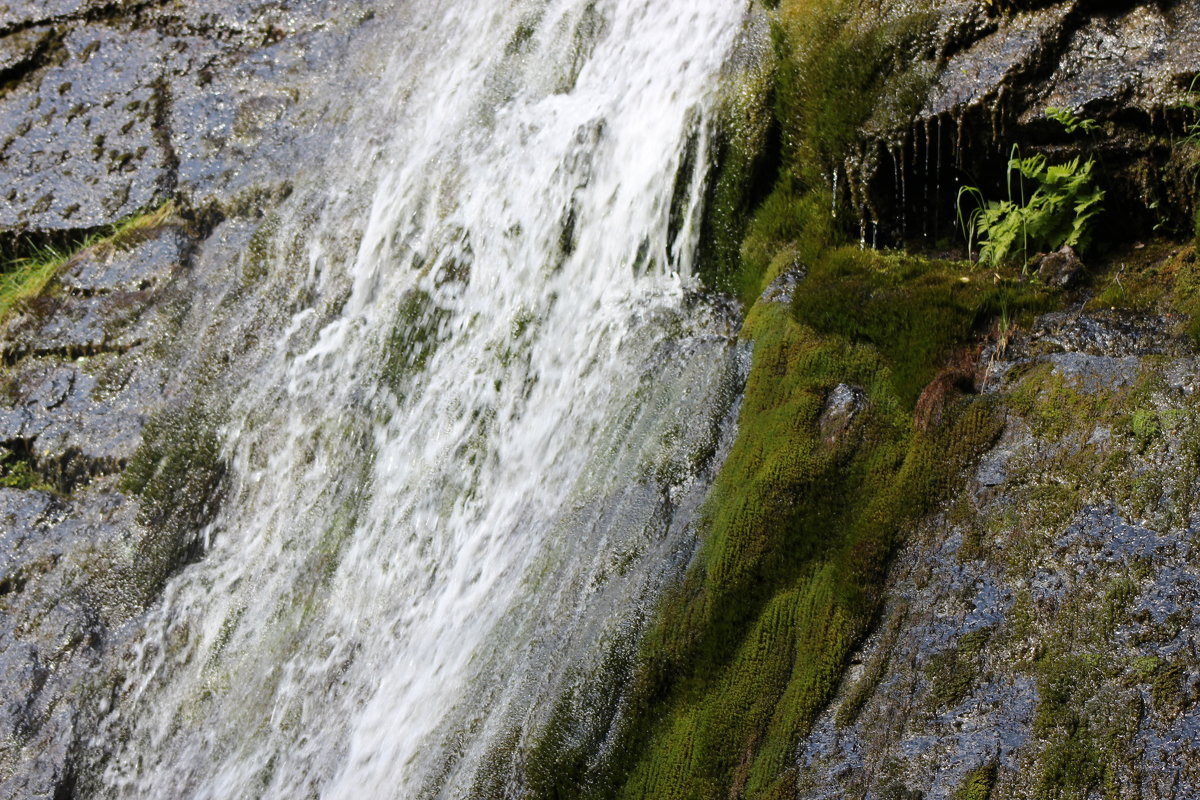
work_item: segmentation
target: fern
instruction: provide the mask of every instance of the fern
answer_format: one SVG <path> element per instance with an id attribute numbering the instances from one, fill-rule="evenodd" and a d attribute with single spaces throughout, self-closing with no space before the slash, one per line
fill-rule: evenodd
<path id="1" fill-rule="evenodd" d="M 1100 128 L 1095 120 L 1079 117 L 1069 110 L 1055 107 L 1046 107 L 1045 112 L 1048 117 L 1060 123 L 1068 134 L 1072 134 L 1080 130 L 1086 134 L 1092 134 Z"/>
<path id="2" fill-rule="evenodd" d="M 960 189 L 958 197 L 959 222 L 966 234 L 969 256 L 978 242 L 980 263 L 995 267 L 1019 255 L 1023 267 L 1027 264 L 1031 253 L 1057 249 L 1065 245 L 1084 250 L 1090 241 L 1091 222 L 1102 209 L 1104 191 L 1096 186 L 1093 178 L 1094 158 L 1083 162 L 1077 157 L 1066 163 L 1051 165 L 1042 153 L 1023 158 L 1014 144 L 1007 167 L 1008 200 L 986 201 L 978 187 L 965 186 Z M 1094 130 L 1095 121 L 1079 119 L 1069 112 L 1051 108 L 1046 114 L 1062 123 L 1068 132 Z M 973 198 L 976 208 L 965 218 L 962 209 L 964 197 Z M 1032 185 L 1034 191 L 1026 197 L 1027 184 Z M 1014 199 L 1014 183 L 1018 194 Z"/>

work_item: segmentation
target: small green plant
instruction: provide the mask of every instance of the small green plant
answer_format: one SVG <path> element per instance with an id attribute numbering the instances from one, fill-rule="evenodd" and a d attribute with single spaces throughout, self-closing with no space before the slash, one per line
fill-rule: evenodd
<path id="1" fill-rule="evenodd" d="M 1180 102 L 1177 107 L 1185 111 L 1189 121 L 1185 123 L 1184 132 L 1181 144 L 1194 151 L 1195 147 L 1200 147 L 1200 100 L 1197 93 L 1196 84 L 1200 78 L 1199 74 L 1192 79 L 1186 93 L 1186 99 Z M 1186 167 L 1195 186 L 1197 171 L 1200 171 L 1200 166 L 1197 162 L 1194 155 L 1190 155 Z M 1200 205 L 1193 212 L 1193 230 L 1196 241 L 1200 243 Z"/>
<path id="2" fill-rule="evenodd" d="M 1095 120 L 1079 117 L 1069 110 L 1050 106 L 1045 109 L 1046 116 L 1060 123 L 1069 135 L 1081 131 L 1086 134 L 1091 134 L 1099 130 L 1099 125 Z"/>
<path id="3" fill-rule="evenodd" d="M 168 201 L 156 209 L 127 219 L 93 232 L 68 245 L 36 244 L 25 246 L 23 256 L 0 260 L 0 322 L 4 321 L 13 310 L 43 293 L 62 267 L 73 257 L 85 248 L 94 247 L 121 249 L 131 246 L 149 230 L 162 226 L 174 212 L 174 204 Z"/>
<path id="4" fill-rule="evenodd" d="M 967 240 L 969 256 L 978 242 L 980 263 L 994 267 L 1019 255 L 1023 268 L 1032 253 L 1054 250 L 1066 245 L 1079 249 L 1086 248 L 1090 238 L 1092 220 L 1102 209 L 1104 190 L 1097 187 L 1093 179 L 1094 159 L 1082 161 L 1078 156 L 1065 164 L 1051 165 L 1042 153 L 1022 158 L 1018 147 L 1013 145 L 1007 169 L 1008 200 L 988 201 L 976 186 L 963 186 L 958 194 L 958 218 Z M 1048 114 L 1063 124 L 1067 131 L 1094 130 L 1095 121 L 1078 119 L 1072 113 L 1050 108 Z M 975 210 L 964 215 L 963 200 L 968 196 L 976 202 Z M 1027 184 L 1033 184 L 1033 192 L 1026 194 Z"/>
<path id="5" fill-rule="evenodd" d="M 36 489 L 48 491 L 52 490 L 35 468 L 29 456 L 22 456 L 4 447 L 0 447 L 0 488 L 21 489 Z"/>
<path id="6" fill-rule="evenodd" d="M 51 279 L 69 258 L 72 251 L 62 249 L 49 245 L 31 247 L 29 254 L 19 259 L 14 259 L 0 274 L 0 320 L 6 319 L 10 312 L 19 305 L 41 294 Z"/>
<path id="7" fill-rule="evenodd" d="M 1182 143 L 1190 145 L 1200 145 L 1200 101 L 1197 97 L 1196 83 L 1200 78 L 1200 74 L 1193 78 L 1186 92 L 1186 98 L 1175 106 L 1185 111 L 1190 119 L 1185 125 Z"/>

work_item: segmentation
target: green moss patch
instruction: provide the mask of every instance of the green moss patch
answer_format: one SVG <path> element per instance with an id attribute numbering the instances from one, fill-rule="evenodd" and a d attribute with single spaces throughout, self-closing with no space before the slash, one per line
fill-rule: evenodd
<path id="1" fill-rule="evenodd" d="M 174 203 L 168 202 L 156 209 L 136 215 L 113 225 L 50 242 L 20 242 L 0 259 L 0 323 L 4 322 L 15 310 L 44 293 L 62 268 L 77 254 L 88 247 L 99 251 L 128 248 L 143 240 L 151 231 L 162 226 L 174 212 Z"/>
<path id="2" fill-rule="evenodd" d="M 997 770 L 995 764 L 988 764 L 975 769 L 968 773 L 963 782 L 951 796 L 951 800 L 989 800 L 995 783 Z"/>
<path id="3" fill-rule="evenodd" d="M 747 78 L 727 110 L 717 149 L 717 174 L 710 195 L 701 245 L 700 274 L 708 285 L 737 294 L 748 309 L 764 286 L 792 262 L 802 263 L 851 228 L 856 235 L 861 221 L 873 214 L 863 186 L 864 165 L 881 132 L 905 129 L 920 106 L 934 72 L 935 60 L 927 50 L 936 17 L 922 9 L 866 17 L 844 0 L 783 0 L 772 24 L 773 63 Z M 763 172 L 772 165 L 779 168 L 774 180 Z M 794 252 L 781 254 L 782 244 L 790 244 Z"/>
<path id="4" fill-rule="evenodd" d="M 184 411 L 172 409 L 159 413 L 148 422 L 143 434 L 143 440 L 121 479 L 121 490 L 141 498 L 141 520 L 151 527 L 176 531 L 195 530 L 212 518 L 220 498 L 225 469 L 215 426 L 209 414 L 196 402 Z"/>
<path id="5" fill-rule="evenodd" d="M 411 375 L 423 371 L 428 361 L 436 351 L 440 327 L 449 316 L 449 312 L 437 306 L 428 292 L 418 289 L 413 289 L 404 294 L 391 332 L 384 343 L 383 382 L 400 395 Z"/>
<path id="6" fill-rule="evenodd" d="M 1116 253 L 1098 268 L 1091 281 L 1092 296 L 1085 307 L 1089 310 L 1118 309 L 1160 314 L 1179 319 L 1178 332 L 1188 336 L 1193 344 L 1200 344 L 1200 258 L 1194 246 L 1180 246 L 1174 243 L 1159 241 L 1145 246 Z"/>
<path id="7" fill-rule="evenodd" d="M 775 109 L 785 131 L 785 160 L 811 185 L 830 182 L 833 171 L 843 167 L 856 148 L 866 141 L 865 130 L 885 131 L 906 127 L 923 101 L 933 73 L 933 54 L 927 51 L 937 16 L 919 8 L 895 14 L 863 14 L 856 5 L 838 0 L 782 0 L 774 40 L 780 60 Z"/>
<path id="8" fill-rule="evenodd" d="M 1054 296 L 1041 287 L 1012 279 L 1000 280 L 973 272 L 968 262 L 932 261 L 905 254 L 885 254 L 848 245 L 823 252 L 809 267 L 808 278 L 794 296 L 795 314 L 816 330 L 874 346 L 891 366 L 895 388 L 901 400 L 910 407 L 954 349 L 995 319 L 1005 315 L 1012 321 L 1031 318 L 1034 312 L 1047 310 L 1055 304 Z"/>
<path id="9" fill-rule="evenodd" d="M 706 535 L 697 561 L 680 588 L 665 600 L 660 621 L 649 634 L 639 690 L 658 713 L 652 712 L 622 797 L 724 797 L 732 788 L 752 798 L 790 791 L 791 751 L 831 696 L 849 654 L 875 614 L 887 558 L 903 530 L 945 493 L 961 469 L 999 433 L 1001 422 L 986 399 L 953 396 L 944 426 L 917 432 L 890 359 L 878 347 L 841 335 L 819 333 L 783 306 L 766 302 L 752 309 L 744 331 L 756 344 L 741 414 L 739 436 L 709 496 Z M 841 382 L 861 387 L 867 402 L 849 428 L 833 441 L 821 436 L 819 423 L 830 391 Z"/>
<path id="10" fill-rule="evenodd" d="M 0 446 L 0 488 L 20 489 L 24 490 L 35 489 L 46 491 L 53 491 L 53 487 L 48 484 L 37 470 L 31 457 L 5 447 Z"/>

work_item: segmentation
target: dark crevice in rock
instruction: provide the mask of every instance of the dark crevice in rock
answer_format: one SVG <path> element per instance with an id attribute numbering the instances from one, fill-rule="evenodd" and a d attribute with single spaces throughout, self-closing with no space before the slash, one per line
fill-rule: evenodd
<path id="1" fill-rule="evenodd" d="M 153 125 L 152 129 L 155 140 L 163 154 L 163 170 L 159 187 L 160 194 L 165 197 L 173 197 L 178 183 L 179 156 L 174 147 L 171 124 L 171 113 L 173 100 L 172 87 L 164 73 L 152 85 L 154 92 Z"/>
<path id="2" fill-rule="evenodd" d="M 4 95 L 33 74 L 54 62 L 63 48 L 62 32 L 48 28 L 37 40 L 31 48 L 4 68 L 0 69 L 0 96 Z"/>
<path id="3" fill-rule="evenodd" d="M 144 342 L 138 341 L 117 343 L 93 342 L 69 345 L 61 347 L 37 348 L 29 349 L 22 345 L 3 344 L 0 350 L 0 362 L 5 366 L 12 366 L 23 360 L 31 358 L 55 358 L 68 361 L 108 354 L 125 354 Z"/>
<path id="4" fill-rule="evenodd" d="M 127 458 L 102 458 L 86 455 L 77 448 L 71 447 L 52 457 L 35 458 L 34 451 L 35 439 L 18 439 L 0 442 L 0 448 L 6 448 L 16 455 L 18 460 L 31 466 L 40 482 L 67 496 L 81 486 L 97 478 L 120 473 L 127 465 Z"/>
<path id="5" fill-rule="evenodd" d="M 1007 165 L 1014 143 L 1021 142 L 1023 156 L 1042 152 L 1056 162 L 1095 157 L 1099 182 L 1107 192 L 1104 218 L 1097 221 L 1097 231 L 1116 231 L 1124 238 L 1150 235 L 1151 230 L 1190 233 L 1191 221 L 1186 215 L 1199 195 L 1194 175 L 1178 163 L 1173 143 L 1192 119 L 1170 99 L 1136 88 L 1141 77 L 1132 74 L 1124 93 L 1098 89 L 1076 113 L 1096 120 L 1104 130 L 1093 135 L 1069 134 L 1043 114 L 1051 86 L 1090 87 L 1089 78 L 1074 75 L 1068 62 L 1081 45 L 1079 39 L 1137 12 L 1141 4 L 1123 1 L 1103 3 L 1038 4 L 1039 12 L 1019 17 L 972 14 L 952 24 L 944 34 L 937 58 L 939 74 L 927 106 L 907 128 L 872 134 L 865 143 L 861 163 L 875 165 L 863 177 L 865 206 L 852 212 L 861 216 L 867 240 L 881 246 L 906 246 L 921 249 L 962 248 L 957 201 L 960 186 L 977 186 L 989 200 L 1007 197 Z M 987 60 L 1003 70 L 991 84 L 986 76 L 963 82 L 956 72 L 972 72 Z M 1186 92 L 1193 73 L 1173 75 L 1175 90 Z"/>
<path id="6" fill-rule="evenodd" d="M 122 458 L 99 458 L 87 455 L 76 448 L 69 448 L 52 459 L 44 460 L 40 470 L 51 485 L 64 494 L 69 494 L 78 488 L 98 478 L 122 472 L 128 464 L 127 460 Z"/>
<path id="7" fill-rule="evenodd" d="M 180 258 L 185 266 L 190 264 L 195 251 L 201 243 L 210 237 L 215 229 L 226 219 L 227 215 L 220 204 L 215 201 L 198 206 L 194 206 L 187 202 L 186 198 L 178 198 L 177 203 L 177 215 L 184 221 L 187 234 L 187 248 Z"/>
<path id="8" fill-rule="evenodd" d="M 86 6 L 70 13 L 25 19 L 0 27 L 0 37 L 40 26 L 79 23 L 111 22 L 135 17 L 148 8 L 167 4 L 171 0 L 142 0 L 138 2 L 124 2 L 120 0 L 92 6 Z"/>
<path id="9" fill-rule="evenodd" d="M 26 580 L 22 574 L 18 572 L 0 578 L 0 597 L 11 594 L 21 592 L 25 586 Z"/>
<path id="10" fill-rule="evenodd" d="M 64 286 L 63 289 L 67 295 L 78 298 L 89 298 L 105 296 L 113 293 L 113 289 L 106 289 L 91 287 Z M 133 293 L 138 294 L 146 292 L 154 287 L 154 281 L 150 279 L 142 279 L 133 287 Z"/>
<path id="11" fill-rule="evenodd" d="M 33 488 L 52 488 L 66 496 L 94 479 L 122 472 L 128 464 L 128 459 L 117 457 L 98 457 L 86 454 L 76 447 L 70 447 L 50 457 L 44 455 L 39 459 L 35 453 L 36 438 L 19 438 L 0 442 L 0 450 L 9 452 L 5 464 L 0 465 L 0 479 L 16 465 L 22 465 L 33 474 L 25 476 L 34 481 Z"/>
<path id="12" fill-rule="evenodd" d="M 37 257 L 50 251 L 62 253 L 74 251 L 91 239 L 103 233 L 110 226 L 95 226 L 91 227 L 55 230 L 0 230 L 0 273 L 7 271 L 13 262 Z"/>
<path id="13" fill-rule="evenodd" d="M 75 772 L 68 770 L 62 777 L 56 788 L 53 796 L 53 800 L 74 800 L 78 797 L 77 790 L 77 781 Z"/>
<path id="14" fill-rule="evenodd" d="M 45 480 L 33 451 L 34 438 L 14 438 L 0 442 L 0 485 L 10 488 L 27 488 Z M 0 589 L 0 594 L 7 593 Z"/>

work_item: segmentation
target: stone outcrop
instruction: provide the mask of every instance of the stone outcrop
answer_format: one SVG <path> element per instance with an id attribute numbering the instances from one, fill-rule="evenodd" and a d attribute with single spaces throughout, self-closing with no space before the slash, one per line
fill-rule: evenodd
<path id="1" fill-rule="evenodd" d="M 323 88 L 337 77 L 351 41 L 367 31 L 368 3 L 182 2 L 57 1 L 0 3 L 0 255 L 7 259 L 92 241 L 61 268 L 46 292 L 5 318 L 0 339 L 0 481 L 0 529 L 0 798 L 76 797 L 81 758 L 102 758 L 88 737 L 123 690 L 119 650 L 139 636 L 138 621 L 170 575 L 203 554 L 198 532 L 215 513 L 225 473 L 211 435 L 219 419 L 198 400 L 198 387 L 221 380 L 236 353 L 251 346 L 269 308 L 254 298 L 251 238 L 271 208 L 290 193 L 296 162 L 320 163 L 315 148 L 326 147 L 337 126 L 305 124 L 325 111 Z M 115 224 L 158 208 L 157 218 L 132 234 L 110 235 Z"/>
<path id="2" fill-rule="evenodd" d="M 0 256 L 21 255 L 36 245 L 67 245 L 171 200 L 174 210 L 126 246 L 95 244 L 69 260 L 46 293 L 6 321 L 0 340 L 0 479 L 23 469 L 28 487 L 0 490 L 0 797 L 66 798 L 78 795 L 81 765 L 103 765 L 103 752 L 85 752 L 102 715 L 128 691 L 116 653 L 139 638 L 139 622 L 169 576 L 203 555 L 202 527 L 213 520 L 227 478 L 212 434 L 223 413 L 200 390 L 225 382 L 298 294 L 281 297 L 258 284 L 274 206 L 292 199 L 295 164 L 322 161 L 346 106 L 326 92 L 344 60 L 372 19 L 369 2 L 13 0 L 0 8 Z M 1194 609 L 1200 578 L 1194 540 L 1200 410 L 1195 349 L 1166 314 L 1076 308 L 1042 317 L 1030 331 L 992 339 L 979 360 L 980 392 L 1006 403 L 1004 429 L 951 502 L 919 526 L 894 562 L 882 617 L 844 676 L 837 698 L 794 752 L 800 796 L 914 798 L 1050 796 L 1189 797 L 1200 794 L 1200 674 Z M 1172 143 L 1187 132 L 1191 81 L 1200 70 L 1200 3 L 1132 4 L 1071 1 L 1026 7 L 958 1 L 938 5 L 925 52 L 931 81 L 915 119 L 870 125 L 864 151 L 849 154 L 842 182 L 857 180 L 886 241 L 934 244 L 951 236 L 957 188 L 967 182 L 1000 192 L 1011 146 L 1103 160 L 1112 238 L 1184 230 L 1195 182 Z M 818 423 L 821 441 L 832 447 L 847 440 L 867 407 L 863 387 L 843 381 L 825 394 Z M 1103 137 L 1068 136 L 1045 116 L 1045 106 L 1063 106 L 1100 122 Z M 1065 252 L 1044 262 L 1044 282 L 1074 289 L 1087 268 Z M 806 266 L 793 262 L 763 298 L 787 304 L 804 289 Z M 943 395 L 973 390 L 953 371 Z"/>
<path id="3" fill-rule="evenodd" d="M 1162 318 L 1102 313 L 1063 313 L 1048 316 L 1000 353 L 993 349 L 986 393 L 1007 397 L 1008 419 L 1002 435 L 949 506 L 923 523 L 896 559 L 888 589 L 889 601 L 875 632 L 853 660 L 838 696 L 798 752 L 803 797 L 1026 797 L 1089 796 L 1179 798 L 1200 794 L 1200 659 L 1196 608 L 1200 578 L 1195 554 L 1197 357 Z M 963 794 L 974 780 L 984 793 Z"/>

